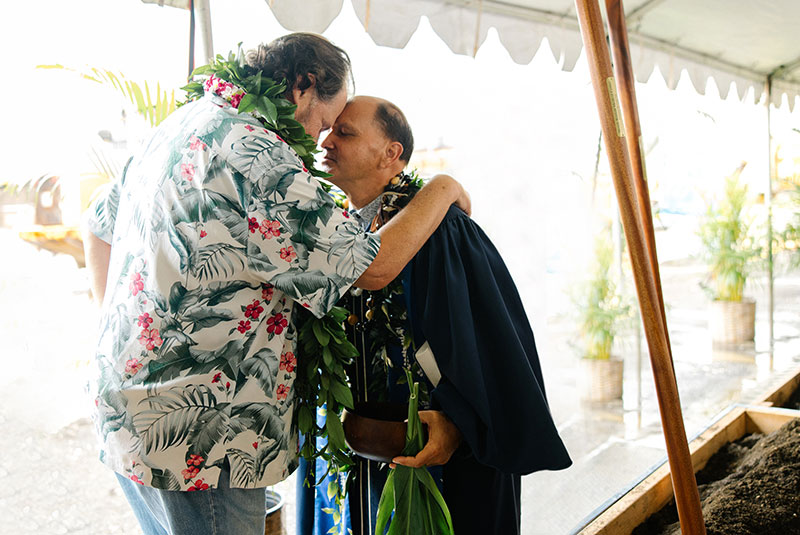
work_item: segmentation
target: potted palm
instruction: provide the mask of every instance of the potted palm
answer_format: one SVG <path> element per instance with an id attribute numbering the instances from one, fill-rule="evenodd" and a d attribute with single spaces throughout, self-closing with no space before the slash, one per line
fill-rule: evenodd
<path id="1" fill-rule="evenodd" d="M 615 338 L 623 320 L 629 316 L 630 307 L 624 303 L 611 274 L 613 248 L 607 233 L 603 233 L 596 238 L 594 252 L 594 259 L 590 277 L 581 287 L 575 299 L 579 312 L 581 365 L 581 372 L 579 376 L 579 385 L 582 399 L 589 401 L 607 401 L 622 398 L 623 360 L 611 354 Z"/>
<path id="2" fill-rule="evenodd" d="M 713 342 L 719 344 L 728 344 L 745 342 L 754 339 L 755 311 L 755 301 L 744 298 L 743 294 L 748 277 L 760 252 L 749 235 L 751 220 L 748 216 L 747 186 L 741 183 L 740 176 L 746 162 L 744 162 L 726 179 L 724 193 L 716 202 L 708 202 L 705 215 L 701 218 L 698 232 L 703 248 L 703 256 L 709 268 L 709 282 L 703 285 L 711 297 L 709 325 Z"/>

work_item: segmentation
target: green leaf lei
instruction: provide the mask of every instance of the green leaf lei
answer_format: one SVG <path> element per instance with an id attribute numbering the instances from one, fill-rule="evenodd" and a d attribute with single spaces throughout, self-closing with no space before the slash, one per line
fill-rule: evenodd
<path id="1" fill-rule="evenodd" d="M 240 46 L 236 53 L 231 52 L 226 60 L 222 55 L 217 55 L 213 63 L 199 67 L 193 71 L 192 77 L 202 77 L 205 81 L 193 81 L 181 88 L 187 92 L 187 103 L 202 97 L 209 88 L 220 89 L 214 93 L 230 102 L 241 113 L 248 113 L 260 121 L 264 127 L 278 135 L 289 144 L 302 160 L 305 166 L 313 176 L 326 178 L 330 175 L 314 167 L 314 156 L 318 151 L 316 141 L 306 133 L 304 127 L 295 118 L 296 106 L 283 97 L 288 86 L 285 79 L 276 81 L 263 76 L 261 71 L 248 66 L 244 60 L 244 54 Z M 321 182 L 326 191 L 330 190 L 330 184 Z"/>

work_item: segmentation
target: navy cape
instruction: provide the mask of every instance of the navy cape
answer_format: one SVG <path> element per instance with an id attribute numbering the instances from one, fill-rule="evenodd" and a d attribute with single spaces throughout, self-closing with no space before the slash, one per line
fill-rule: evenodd
<path id="1" fill-rule="evenodd" d="M 504 473 L 525 474 L 544 469 L 555 470 L 567 468 L 571 462 L 550 414 L 533 333 L 514 282 L 495 247 L 477 224 L 453 205 L 436 231 L 411 262 L 410 285 L 411 318 L 417 347 L 427 339 L 443 378 L 431 394 L 432 408 L 442 410 L 458 427 L 476 460 Z"/>

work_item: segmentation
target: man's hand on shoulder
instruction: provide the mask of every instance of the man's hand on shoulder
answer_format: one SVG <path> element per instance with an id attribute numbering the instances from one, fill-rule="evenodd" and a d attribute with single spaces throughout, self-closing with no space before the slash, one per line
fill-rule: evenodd
<path id="1" fill-rule="evenodd" d="M 415 457 L 397 457 L 392 460 L 392 466 L 399 464 L 415 468 L 440 465 L 447 463 L 460 444 L 462 439 L 461 433 L 449 418 L 442 411 L 427 410 L 419 412 L 420 421 L 427 425 L 428 439 L 423 449 Z"/>

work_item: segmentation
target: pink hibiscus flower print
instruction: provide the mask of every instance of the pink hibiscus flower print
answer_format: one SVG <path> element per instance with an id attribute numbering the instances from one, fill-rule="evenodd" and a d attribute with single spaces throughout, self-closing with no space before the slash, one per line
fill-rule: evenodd
<path id="1" fill-rule="evenodd" d="M 138 321 L 137 322 L 139 327 L 147 329 L 153 322 L 153 318 L 151 317 L 150 317 L 149 313 L 144 313 L 138 317 Z"/>
<path id="2" fill-rule="evenodd" d="M 290 373 L 295 369 L 297 361 L 295 355 L 291 352 L 286 352 L 281 355 L 280 363 L 279 368 L 286 371 Z"/>
<path id="3" fill-rule="evenodd" d="M 245 125 L 245 127 L 243 127 L 249 131 L 249 132 L 253 132 L 255 128 L 253 126 L 249 125 Z"/>
<path id="4" fill-rule="evenodd" d="M 203 238 L 207 236 L 207 232 L 205 230 L 201 230 L 200 235 L 201 238 Z"/>
<path id="5" fill-rule="evenodd" d="M 292 262 L 297 256 L 293 246 L 289 246 L 281 249 L 280 252 L 280 257 L 288 262 Z"/>
<path id="6" fill-rule="evenodd" d="M 280 335 L 285 328 L 287 327 L 288 323 L 287 319 L 281 313 L 277 313 L 267 319 L 267 331 L 271 334 Z"/>
<path id="7" fill-rule="evenodd" d="M 194 482 L 193 486 L 188 488 L 187 491 L 192 491 L 205 490 L 209 489 L 209 485 L 204 483 L 202 479 L 198 479 Z"/>
<path id="8" fill-rule="evenodd" d="M 139 337 L 140 344 L 145 346 L 148 351 L 152 351 L 153 349 L 162 345 L 163 341 L 159 335 L 159 331 L 156 329 L 143 329 Z"/>
<path id="9" fill-rule="evenodd" d="M 199 472 L 199 468 L 193 466 L 181 471 L 182 476 L 186 480 L 190 480 L 197 476 Z"/>
<path id="10" fill-rule="evenodd" d="M 253 218 L 248 218 L 249 232 L 254 233 L 259 229 L 259 225 L 257 220 L 254 216 Z"/>
<path id="11" fill-rule="evenodd" d="M 253 320 L 257 320 L 259 316 L 264 310 L 264 309 L 260 304 L 258 300 L 254 300 L 252 304 L 246 306 L 244 313 L 246 318 L 250 318 Z"/>
<path id="12" fill-rule="evenodd" d="M 131 276 L 131 281 L 129 287 L 132 296 L 136 296 L 139 292 L 143 290 L 144 282 L 142 278 L 140 273 L 134 272 Z"/>
<path id="13" fill-rule="evenodd" d="M 139 477 L 135 475 L 131 475 L 130 477 L 129 475 L 129 479 L 139 484 L 144 485 L 144 482 L 140 480 L 140 478 Z"/>
<path id="14" fill-rule="evenodd" d="M 231 105 L 233 108 L 238 109 L 238 107 L 244 95 L 244 93 L 235 93 L 231 98 Z"/>
<path id="15" fill-rule="evenodd" d="M 193 135 L 189 138 L 190 146 L 190 150 L 205 150 L 207 146 L 197 136 Z"/>
<path id="16" fill-rule="evenodd" d="M 193 180 L 195 173 L 195 169 L 193 164 L 181 164 L 181 177 L 189 181 Z"/>
<path id="17" fill-rule="evenodd" d="M 267 239 L 271 239 L 273 237 L 278 237 L 281 235 L 280 224 L 278 221 L 273 221 L 264 219 L 262 222 L 259 229 L 261 233 L 263 238 Z"/>
<path id="18" fill-rule="evenodd" d="M 125 369 L 126 373 L 132 374 L 136 374 L 144 365 L 136 358 L 132 358 L 127 360 Z"/>
<path id="19" fill-rule="evenodd" d="M 250 321 L 239 321 L 239 324 L 237 328 L 238 329 L 240 333 L 244 333 L 251 329 L 251 325 Z"/>
<path id="20" fill-rule="evenodd" d="M 264 283 L 266 284 L 262 284 L 262 300 L 267 303 L 271 302 L 273 297 L 274 289 L 272 285 L 268 283 Z"/>
<path id="21" fill-rule="evenodd" d="M 220 372 L 216 374 L 215 374 L 212 380 L 212 383 L 215 383 L 220 382 L 221 377 L 222 373 Z"/>
<path id="22" fill-rule="evenodd" d="M 277 400 L 285 400 L 287 397 L 290 389 L 287 385 L 283 384 L 280 384 L 277 389 L 276 394 Z"/>

